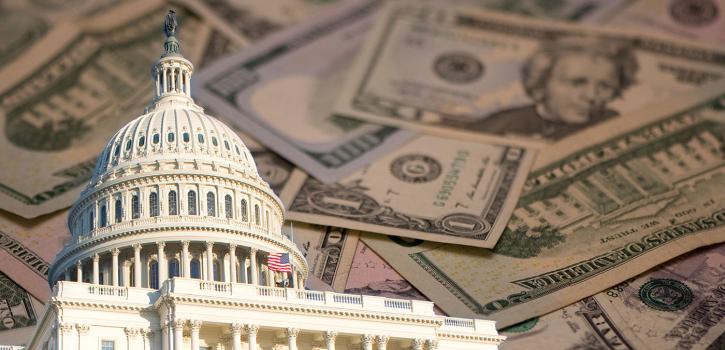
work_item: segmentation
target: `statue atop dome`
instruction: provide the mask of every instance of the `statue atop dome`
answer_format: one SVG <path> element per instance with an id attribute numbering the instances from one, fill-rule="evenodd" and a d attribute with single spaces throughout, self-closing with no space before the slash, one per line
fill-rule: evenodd
<path id="1" fill-rule="evenodd" d="M 165 18 L 164 25 L 164 30 L 166 37 L 164 44 L 164 51 L 161 57 L 176 56 L 181 56 L 179 49 L 179 43 L 175 36 L 178 24 L 176 17 L 176 12 L 173 10 L 169 10 L 169 11 Z"/>
<path id="2" fill-rule="evenodd" d="M 164 31 L 167 37 L 175 36 L 177 24 L 176 14 L 174 10 L 169 10 L 168 14 L 166 15 L 165 22 Z"/>

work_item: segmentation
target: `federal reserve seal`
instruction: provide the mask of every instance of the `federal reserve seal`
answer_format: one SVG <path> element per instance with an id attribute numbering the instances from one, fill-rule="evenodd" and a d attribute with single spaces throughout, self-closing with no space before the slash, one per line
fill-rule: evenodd
<path id="1" fill-rule="evenodd" d="M 717 19 L 719 12 L 717 4 L 711 0 L 678 0 L 671 3 L 670 8 L 670 14 L 673 20 L 683 25 L 701 27 L 711 23 Z"/>
<path id="2" fill-rule="evenodd" d="M 442 169 L 441 163 L 429 156 L 420 154 L 411 154 L 398 157 L 391 163 L 390 170 L 394 177 L 402 181 L 412 183 L 424 183 L 432 181 L 439 177 L 441 175 Z"/>
<path id="3" fill-rule="evenodd" d="M 469 83 L 475 81 L 483 75 L 484 71 L 484 66 L 477 58 L 467 53 L 455 52 L 443 54 L 436 59 L 433 67 L 436 74 L 441 78 L 449 82 L 456 83 Z"/>
<path id="4" fill-rule="evenodd" d="M 644 304 L 654 309 L 664 311 L 676 311 L 681 310 L 688 306 L 693 300 L 693 294 L 689 287 L 683 283 L 679 281 L 671 279 L 652 279 L 641 286 L 639 292 L 639 296 Z"/>

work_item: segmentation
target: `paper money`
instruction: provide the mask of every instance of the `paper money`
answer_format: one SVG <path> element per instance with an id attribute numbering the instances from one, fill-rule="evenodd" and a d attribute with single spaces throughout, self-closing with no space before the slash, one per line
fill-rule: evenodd
<path id="1" fill-rule="evenodd" d="M 725 131 L 725 83 L 715 87 L 632 114 L 618 121 L 604 124 L 570 139 L 580 147 L 565 144 L 541 152 L 550 162 L 532 172 L 506 230 L 493 251 L 419 241 L 405 246 L 397 244 L 382 236 L 363 236 L 362 240 L 451 316 L 474 317 L 497 320 L 497 327 L 504 327 L 560 308 L 630 278 L 672 258 L 701 246 L 725 241 L 725 159 L 723 155 Z"/>
<path id="2" fill-rule="evenodd" d="M 379 159 L 362 170 L 334 184 L 324 184 L 312 178 L 296 182 L 290 181 L 284 191 L 291 197 L 282 197 L 287 206 L 289 219 L 318 224 L 344 227 L 371 232 L 490 248 L 496 244 L 516 203 L 522 185 L 534 156 L 532 151 L 516 146 L 509 147 L 459 141 L 426 135 L 420 137 Z"/>
<path id="3" fill-rule="evenodd" d="M 725 44 L 725 21 L 722 14 L 725 9 L 725 0 L 673 0 L 669 1 L 649 0 L 639 0 L 626 7 L 605 24 L 612 26 L 635 29 L 640 31 L 645 30 L 676 36 L 687 39 L 719 45 Z"/>
<path id="4" fill-rule="evenodd" d="M 595 295 L 551 313 L 502 330 L 507 339 L 500 349 L 538 349 L 543 344 L 558 349 L 720 349 L 725 339 L 725 261 L 725 244 L 701 249 Z"/>
<path id="5" fill-rule="evenodd" d="M 307 260 L 309 267 L 307 286 L 314 290 L 333 290 L 339 292 L 344 291 L 359 238 L 359 232 L 343 228 L 307 224 L 295 222 L 292 235 L 298 247 Z"/>
<path id="6" fill-rule="evenodd" d="M 434 6 L 429 4 L 393 2 L 382 13 L 348 78 L 335 108 L 337 112 L 373 122 L 409 128 L 452 137 L 501 142 L 505 144 L 539 144 L 562 139 L 594 125 L 693 89 L 707 82 L 722 79 L 725 51 L 674 40 L 533 19 L 486 13 L 471 8 Z"/>
<path id="7" fill-rule="evenodd" d="M 373 160 L 406 142 L 413 136 L 411 132 L 357 121 L 332 113 L 331 109 L 345 73 L 353 56 L 357 53 L 372 19 L 375 3 L 367 3 L 348 6 L 308 24 L 290 28 L 284 32 L 227 58 L 205 69 L 195 77 L 197 97 L 200 102 L 227 116 L 229 120 L 259 140 L 267 147 L 288 159 L 323 182 L 332 182 L 352 173 Z"/>
<path id="8" fill-rule="evenodd" d="M 120 127 L 141 114 L 153 95 L 149 74 L 149 64 L 157 59 L 160 51 L 158 19 L 168 10 L 168 6 L 160 1 L 146 1 L 126 4 L 87 20 L 76 23 L 60 25 L 23 56 L 0 70 L 0 161 L 4 169 L 0 174 L 0 208 L 28 218 L 70 206 L 89 179 L 98 153 L 107 141 Z M 208 30 L 199 19 L 182 9 L 176 10 L 184 20 L 184 27 L 180 32 L 183 54 L 192 61 L 199 56 Z"/>
<path id="9" fill-rule="evenodd" d="M 25 344 L 32 335 L 38 322 L 38 317 L 43 308 L 43 304 L 35 298 L 28 294 L 23 288 L 1 271 L 0 272 L 0 342 L 3 345 L 16 345 Z"/>
<path id="10" fill-rule="evenodd" d="M 515 0 L 461 0 L 457 3 L 467 5 L 478 6 L 489 10 L 493 10 L 540 18 L 553 19 L 569 21 L 580 23 L 597 23 L 619 13 L 631 0 L 597 1 L 599 0 L 565 0 L 561 1 Z"/>

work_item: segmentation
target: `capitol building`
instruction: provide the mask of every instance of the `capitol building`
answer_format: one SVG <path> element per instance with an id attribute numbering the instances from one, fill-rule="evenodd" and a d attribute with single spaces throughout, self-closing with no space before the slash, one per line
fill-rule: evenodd
<path id="1" fill-rule="evenodd" d="M 68 223 L 73 238 L 57 256 L 48 274 L 51 297 L 26 350 L 157 350 L 359 349 L 370 350 L 427 349 L 464 350 L 496 349 L 505 337 L 498 335 L 493 321 L 436 316 L 432 302 L 306 290 L 307 261 L 291 239 L 281 233 L 286 213 L 282 202 L 258 173 L 249 150 L 235 132 L 196 105 L 189 94 L 193 65 L 181 55 L 176 37 L 176 17 L 171 11 L 165 25 L 166 38 L 163 53 L 151 70 L 156 94 L 143 115 L 128 123 L 111 138 L 99 156 L 91 181 L 69 212 Z M 270 255 L 283 256 L 289 273 L 270 268 Z"/>

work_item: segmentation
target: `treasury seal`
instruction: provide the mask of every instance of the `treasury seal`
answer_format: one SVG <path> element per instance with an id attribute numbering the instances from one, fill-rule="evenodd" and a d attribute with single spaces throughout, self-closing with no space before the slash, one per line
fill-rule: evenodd
<path id="1" fill-rule="evenodd" d="M 679 281 L 671 279 L 652 279 L 641 286 L 639 290 L 639 296 L 644 304 L 654 309 L 664 311 L 676 311 L 681 310 L 688 306 L 693 300 L 693 294 L 689 287 L 683 283 Z"/>
<path id="2" fill-rule="evenodd" d="M 433 67 L 436 74 L 444 80 L 454 83 L 469 83 L 475 81 L 483 75 L 484 71 L 484 65 L 475 57 L 467 53 L 455 52 L 453 53 L 447 53 L 443 54 L 436 59 Z"/>
<path id="3" fill-rule="evenodd" d="M 412 183 L 425 183 L 434 180 L 440 176 L 442 171 L 441 163 L 429 156 L 420 154 L 410 154 L 398 157 L 391 163 L 390 170 L 393 176 L 402 181 Z"/>
<path id="4" fill-rule="evenodd" d="M 690 26 L 701 27 L 711 23 L 717 19 L 719 11 L 716 3 L 711 0 L 680 0 L 672 2 L 670 6 L 670 14 L 673 20 L 683 25 Z"/>

